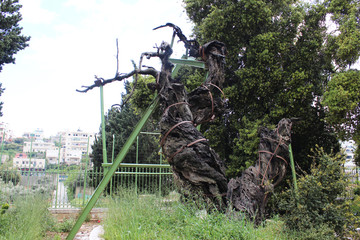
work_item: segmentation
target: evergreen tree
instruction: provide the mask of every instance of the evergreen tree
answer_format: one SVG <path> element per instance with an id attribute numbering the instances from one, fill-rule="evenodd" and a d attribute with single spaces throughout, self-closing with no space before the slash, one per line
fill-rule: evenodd
<path id="1" fill-rule="evenodd" d="M 1 13 L 0 18 L 0 72 L 4 64 L 15 63 L 15 58 L 12 56 L 29 45 L 27 42 L 31 39 L 30 38 L 21 34 L 22 27 L 19 26 L 19 22 L 21 21 L 22 17 L 19 11 L 22 6 L 18 4 L 18 0 L 0 0 L 0 9 Z"/>
<path id="2" fill-rule="evenodd" d="M 31 39 L 30 38 L 21 34 L 22 27 L 19 26 L 19 21 L 21 21 L 22 17 L 18 10 L 22 7 L 18 4 L 18 0 L 1 0 L 0 3 L 0 58 L 0 71 L 1 73 L 4 64 L 15 63 L 15 59 L 13 56 L 19 51 L 23 49 L 28 46 L 27 42 Z M 0 102 L 0 116 L 2 116 L 2 108 L 3 102 Z M 3 92 L 5 88 L 2 88 L 0 82 L 0 97 Z"/>
<path id="3" fill-rule="evenodd" d="M 227 58 L 227 85 L 224 91 L 229 100 L 229 113 L 223 116 L 222 122 L 217 122 L 213 125 L 203 126 L 215 149 L 226 160 L 228 168 L 228 176 L 233 176 L 238 174 L 257 159 L 258 138 L 257 134 L 259 126 L 273 127 L 282 118 L 286 117 L 299 118 L 298 122 L 293 125 L 293 147 L 295 159 L 303 170 L 308 170 L 311 164 L 311 160 L 308 156 L 312 147 L 319 143 L 328 153 L 331 149 L 338 150 L 338 143 L 332 129 L 325 121 L 326 110 L 320 101 L 331 74 L 342 66 L 354 61 L 359 55 L 359 49 L 355 46 L 351 48 L 349 42 L 356 34 L 348 34 L 345 30 L 345 24 L 352 25 L 358 19 L 359 13 L 352 10 L 342 11 L 338 8 L 353 9 L 350 5 L 356 5 L 355 1 L 325 1 L 321 3 L 309 5 L 295 0 L 270 1 L 262 0 L 251 1 L 247 0 L 241 1 L 185 0 L 185 8 L 188 15 L 195 25 L 194 32 L 198 40 L 202 43 L 215 39 L 225 43 L 228 51 Z M 332 12 L 334 21 L 338 23 L 338 35 L 327 32 L 326 23 L 326 15 Z M 349 49 L 340 52 L 338 46 Z M 230 142 L 232 147 L 225 147 Z M 224 142 L 223 137 L 230 139 Z"/>

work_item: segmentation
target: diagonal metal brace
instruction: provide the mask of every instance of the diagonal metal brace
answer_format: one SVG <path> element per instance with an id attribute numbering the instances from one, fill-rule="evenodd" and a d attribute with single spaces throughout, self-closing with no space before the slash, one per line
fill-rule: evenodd
<path id="1" fill-rule="evenodd" d="M 86 217 L 94 206 L 109 182 L 113 175 L 116 171 L 120 164 L 122 162 L 136 138 L 152 113 L 157 106 L 159 102 L 159 98 L 156 96 L 153 102 L 145 112 L 128 139 L 127 140 L 123 147 L 111 166 L 106 173 L 102 180 L 99 184 L 92 196 L 79 217 L 77 221 L 69 233 L 66 239 L 71 240 L 73 239 L 83 223 L 85 221 Z"/>

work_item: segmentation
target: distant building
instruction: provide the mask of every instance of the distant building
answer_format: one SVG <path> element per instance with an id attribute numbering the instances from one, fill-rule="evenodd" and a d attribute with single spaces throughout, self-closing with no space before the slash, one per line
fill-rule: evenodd
<path id="1" fill-rule="evenodd" d="M 355 141 L 351 140 L 347 141 L 341 142 L 341 147 L 344 152 L 346 160 L 344 167 L 347 168 L 355 168 L 356 166 L 354 160 L 355 153 L 356 147 Z"/>
<path id="2" fill-rule="evenodd" d="M 26 138 L 30 139 L 32 138 L 38 140 L 43 140 L 44 138 L 44 131 L 42 129 L 38 128 L 33 132 L 27 132 L 23 134 L 23 137 Z"/>
<path id="3" fill-rule="evenodd" d="M 69 165 L 79 165 L 81 161 L 83 155 L 87 155 L 87 148 L 89 152 L 89 155 L 92 151 L 91 146 L 95 139 L 95 134 L 81 131 L 80 129 L 76 131 L 64 131 L 59 133 L 59 140 L 61 134 L 61 143 L 60 158 L 59 163 Z M 58 147 L 54 148 L 50 149 L 46 151 L 46 157 L 49 164 L 58 164 L 59 149 Z"/>
<path id="4" fill-rule="evenodd" d="M 64 164 L 65 159 L 63 158 L 65 150 L 64 148 L 61 149 L 60 154 L 60 161 L 58 161 L 59 153 L 59 148 L 57 147 L 53 147 L 55 148 L 46 151 L 46 159 L 48 160 L 48 164 Z"/>
<path id="5" fill-rule="evenodd" d="M 36 139 L 32 141 L 25 141 L 23 147 L 23 152 L 25 153 L 29 153 L 31 150 L 31 152 L 44 153 L 47 151 L 55 148 L 55 144 L 51 142 L 45 142 L 44 140 L 40 139 Z"/>
<path id="6" fill-rule="evenodd" d="M 45 159 L 33 159 L 25 158 L 22 156 L 20 157 L 14 157 L 13 162 L 13 167 L 18 169 L 28 171 L 28 170 L 33 171 L 44 171 L 46 166 L 45 165 Z"/>
<path id="7" fill-rule="evenodd" d="M 354 182 L 359 179 L 360 173 L 359 175 L 359 170 L 356 165 L 354 161 L 354 159 L 356 147 L 355 141 L 351 140 L 347 141 L 341 142 L 341 147 L 345 155 L 345 159 L 346 159 L 344 166 L 345 169 L 345 173 L 350 177 L 350 180 Z"/>

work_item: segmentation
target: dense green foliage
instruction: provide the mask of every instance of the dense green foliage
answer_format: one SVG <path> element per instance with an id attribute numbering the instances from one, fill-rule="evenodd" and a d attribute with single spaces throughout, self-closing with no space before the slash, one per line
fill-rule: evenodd
<path id="1" fill-rule="evenodd" d="M 13 63 L 15 62 L 14 54 L 28 46 L 27 42 L 31 39 L 29 37 L 21 35 L 22 27 L 19 26 L 19 22 L 21 21 L 22 17 L 19 11 L 22 6 L 18 4 L 18 0 L 2 0 L 0 3 L 0 9 L 1 13 L 0 18 L 0 64 L 0 72 L 4 64 Z"/>
<path id="2" fill-rule="evenodd" d="M 328 107 L 329 113 L 326 119 L 327 119 L 337 131 L 338 134 L 341 139 L 353 139 L 359 146 L 360 140 L 360 128 L 359 124 L 360 118 L 360 71 L 356 70 L 350 70 L 334 74 L 327 87 L 327 90 L 324 95 L 324 104 Z M 360 163 L 359 154 L 360 148 L 357 148 L 356 161 L 359 166 Z"/>
<path id="3" fill-rule="evenodd" d="M 332 73 L 353 63 L 359 56 L 358 42 L 359 24 L 359 12 L 355 11 L 360 4 L 356 1 L 329 1 L 307 4 L 294 0 L 282 0 L 278 1 L 254 0 L 235 1 L 227 0 L 218 1 L 206 0 L 184 0 L 186 12 L 195 25 L 194 32 L 198 40 L 202 43 L 216 39 L 225 43 L 227 47 L 227 85 L 224 92 L 229 99 L 229 111 L 220 120 L 209 126 L 204 126 L 204 130 L 216 150 L 227 163 L 229 177 L 237 175 L 257 159 L 258 136 L 257 131 L 259 126 L 272 127 L 283 117 L 300 119 L 293 126 L 293 144 L 294 156 L 301 168 L 307 172 L 312 162 L 308 156 L 312 147 L 317 143 L 327 151 L 338 150 L 338 143 L 332 129 L 325 120 L 326 110 L 321 102 L 326 86 Z M 327 32 L 326 21 L 327 14 L 332 14 L 333 19 L 337 24 L 336 34 Z M 351 33 L 347 31 L 347 26 L 351 27 Z"/>
<path id="4" fill-rule="evenodd" d="M 21 5 L 18 4 L 18 0 L 1 0 L 0 3 L 0 71 L 1 73 L 4 64 L 15 63 L 14 55 L 19 51 L 23 49 L 29 45 L 27 43 L 31 38 L 20 34 L 22 29 L 19 25 L 19 22 L 22 18 L 19 12 Z M 0 82 L 0 97 L 3 92 L 4 90 Z M 0 106 L 0 116 L 3 116 L 1 111 L 3 103 L 1 101 Z"/>
<path id="5" fill-rule="evenodd" d="M 323 149 L 317 149 L 313 158 L 314 160 L 310 170 L 310 174 L 303 175 L 298 180 L 298 188 L 297 195 L 294 195 L 294 189 L 292 188 L 285 191 L 280 195 L 280 209 L 286 213 L 283 216 L 287 225 L 291 228 L 303 233 L 304 237 L 311 234 L 313 238 L 306 237 L 309 239 L 335 239 L 334 232 L 339 236 L 343 236 L 346 232 L 357 226 L 356 218 L 351 211 L 349 203 L 346 200 L 346 188 L 348 185 L 347 179 L 344 174 L 342 166 L 344 162 L 344 158 L 340 154 L 336 155 L 324 153 Z"/>

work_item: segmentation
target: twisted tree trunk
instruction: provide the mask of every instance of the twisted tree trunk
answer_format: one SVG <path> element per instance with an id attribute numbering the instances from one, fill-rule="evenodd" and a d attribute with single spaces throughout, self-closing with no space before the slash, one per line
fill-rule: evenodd
<path id="1" fill-rule="evenodd" d="M 265 212 L 265 208 L 268 201 L 269 197 L 273 190 L 281 181 L 285 176 L 289 153 L 288 149 L 291 139 L 291 128 L 292 122 L 288 119 L 282 119 L 278 124 L 277 128 L 271 131 L 265 128 L 261 129 L 260 135 L 259 154 L 259 159 L 254 166 L 250 167 L 243 172 L 242 176 L 230 180 L 228 184 L 228 191 L 227 198 L 235 209 L 236 210 L 245 212 L 249 218 L 254 220 L 256 224 L 263 220 Z"/>
<path id="2" fill-rule="evenodd" d="M 209 208 L 225 209 L 228 204 L 232 205 L 236 210 L 246 212 L 249 217 L 257 223 L 263 219 L 269 195 L 284 177 L 288 160 L 288 146 L 291 140 L 291 122 L 288 118 L 281 120 L 275 130 L 262 129 L 260 133 L 259 158 L 255 165 L 245 170 L 241 177 L 233 179 L 227 184 L 223 162 L 210 146 L 205 138 L 196 128 L 198 124 L 211 120 L 223 113 L 224 105 L 221 88 L 225 80 L 224 74 L 225 56 L 225 45 L 219 42 L 213 41 L 203 46 L 201 52 L 209 72 L 206 82 L 187 95 L 183 83 L 174 81 L 171 77 L 172 64 L 168 60 L 172 52 L 168 44 L 164 43 L 161 48 L 163 52 L 160 56 L 162 63 L 162 67 L 158 82 L 160 90 L 160 108 L 163 113 L 160 122 L 162 137 L 161 144 L 163 152 L 172 168 L 175 181 L 185 198 L 197 201 L 199 199 L 206 202 Z"/>
<path id="3" fill-rule="evenodd" d="M 160 120 L 160 124 L 162 135 L 161 144 L 163 148 L 163 152 L 172 168 L 175 181 L 185 198 L 195 200 L 204 200 L 208 205 L 221 209 L 226 206 L 227 180 L 225 176 L 224 166 L 218 155 L 211 149 L 207 141 L 201 133 L 197 130 L 196 126 L 201 123 L 213 119 L 217 114 L 221 113 L 223 106 L 223 100 L 220 93 L 213 93 L 214 88 L 220 88 L 225 80 L 223 71 L 225 50 L 223 43 L 214 41 L 204 46 L 204 54 L 209 71 L 209 76 L 203 85 L 199 87 L 189 94 L 186 92 L 183 84 L 175 81 L 171 77 L 172 64 L 169 64 L 167 55 L 161 58 L 162 62 L 162 68 L 159 80 L 160 90 L 160 108 L 163 114 Z M 170 49 L 163 45 L 163 50 L 170 53 Z"/>
<path id="4" fill-rule="evenodd" d="M 255 165 L 248 168 L 241 176 L 227 182 L 224 163 L 210 146 L 205 138 L 196 127 L 201 123 L 212 120 L 224 112 L 224 102 L 222 90 L 222 86 L 225 80 L 224 71 L 226 50 L 224 44 L 215 40 L 199 47 L 196 41 L 188 41 L 179 28 L 170 23 L 163 26 L 172 26 L 174 31 L 190 50 L 192 56 L 201 57 L 205 62 L 209 73 L 207 78 L 203 84 L 190 93 L 186 92 L 183 84 L 172 79 L 171 74 L 173 65 L 169 60 L 172 50 L 169 44 L 163 42 L 156 52 L 143 53 L 141 57 L 140 68 L 126 74 L 117 74 L 115 78 L 106 80 L 97 78 L 94 85 L 88 86 L 78 92 L 86 92 L 96 87 L 116 81 L 120 81 L 134 75 L 145 74 L 154 76 L 157 80 L 151 87 L 158 90 L 160 99 L 160 110 L 162 114 L 160 121 L 160 125 L 162 137 L 160 143 L 163 148 L 163 152 L 172 168 L 175 181 L 185 199 L 206 202 L 208 209 L 215 208 L 223 211 L 230 203 L 234 209 L 244 212 L 257 223 L 263 219 L 269 195 L 284 177 L 288 160 L 288 146 L 291 140 L 291 122 L 288 118 L 281 120 L 275 130 L 262 129 L 260 133 L 259 158 Z M 144 56 L 149 57 L 159 57 L 163 63 L 160 73 L 153 68 L 141 69 L 141 63 Z"/>

